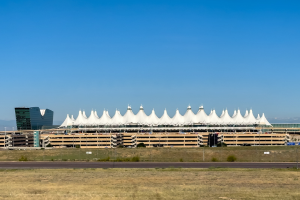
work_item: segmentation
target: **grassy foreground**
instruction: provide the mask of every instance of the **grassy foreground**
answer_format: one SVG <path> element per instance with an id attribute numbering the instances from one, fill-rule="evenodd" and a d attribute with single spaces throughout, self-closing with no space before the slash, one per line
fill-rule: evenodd
<path id="1" fill-rule="evenodd" d="M 300 199 L 300 172 L 294 169 L 225 169 L 221 168 L 207 169 L 189 169 L 167 168 L 165 169 L 58 169 L 6 170 L 0 170 L 1 179 L 0 186 L 0 199 L 15 199 L 13 200 L 42 199 L 54 200 L 63 199 L 169 199 L 274 199 Z"/>
<path id="2" fill-rule="evenodd" d="M 0 150 L 0 161 L 58 161 L 116 161 L 120 162 L 123 161 L 158 162 L 209 162 L 213 161 L 222 162 L 227 162 L 227 157 L 231 155 L 235 156 L 238 162 L 294 162 L 297 160 L 297 148 L 299 149 L 298 154 L 300 154 L 300 148 L 296 146 L 259 146 L 255 147 L 241 147 L 205 148 L 201 147 L 195 148 L 135 148 L 131 149 L 127 148 L 105 149 L 78 149 L 74 148 L 43 150 Z M 264 152 L 268 152 L 271 154 L 264 154 Z M 86 154 L 86 152 L 91 152 L 91 154 Z"/>

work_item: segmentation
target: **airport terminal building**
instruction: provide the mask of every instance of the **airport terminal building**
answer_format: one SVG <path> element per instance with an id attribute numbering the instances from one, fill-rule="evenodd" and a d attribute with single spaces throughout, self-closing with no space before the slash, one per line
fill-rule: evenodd
<path id="1" fill-rule="evenodd" d="M 50 142 L 53 146 L 60 146 L 73 147 L 78 145 L 82 148 L 115 148 L 121 145 L 125 147 L 135 147 L 140 143 L 144 143 L 146 147 L 188 147 L 215 146 L 219 143 L 225 143 L 230 146 L 253 145 L 285 145 L 290 140 L 289 135 L 285 133 L 279 134 L 265 134 L 263 131 L 268 128 L 272 127 L 264 115 L 254 117 L 252 110 L 247 111 L 243 116 L 237 109 L 231 117 L 228 113 L 228 109 L 224 110 L 220 116 L 217 115 L 215 110 L 211 110 L 209 115 L 205 112 L 203 106 L 199 107 L 197 114 L 193 112 L 189 105 L 184 115 L 181 115 L 177 109 L 173 117 L 169 116 L 166 109 L 160 118 L 156 115 L 154 109 L 149 116 L 145 114 L 143 107 L 141 106 L 137 114 L 134 114 L 130 106 L 128 106 L 126 113 L 121 116 L 120 111 L 116 110 L 114 116 L 110 117 L 109 112 L 104 110 L 100 118 L 96 111 L 91 111 L 91 114 L 87 117 L 85 111 L 80 111 L 76 119 L 72 116 L 68 115 L 60 127 L 61 129 L 66 130 L 64 134 L 52 134 L 45 135 L 45 139 Z"/>
<path id="2" fill-rule="evenodd" d="M 219 117 L 215 110 L 211 110 L 209 114 L 205 113 L 203 106 L 199 107 L 197 113 L 193 112 L 189 105 L 183 116 L 177 109 L 174 116 L 170 117 L 165 109 L 162 117 L 158 117 L 153 109 L 150 115 L 146 115 L 142 106 L 140 108 L 138 113 L 134 114 L 130 106 L 128 106 L 126 113 L 122 116 L 117 109 L 113 117 L 105 109 L 100 117 L 93 109 L 88 117 L 84 111 L 80 111 L 76 119 L 72 116 L 68 115 L 62 124 L 58 127 L 51 127 L 53 119 L 53 113 L 50 109 L 42 110 L 38 108 L 15 108 L 18 127 L 18 131 L 13 132 L 6 134 L 0 133 L 0 147 L 28 146 L 41 147 L 51 146 L 61 148 L 65 147 L 70 148 L 78 147 L 83 148 L 107 148 L 128 147 L 135 148 L 138 144 L 142 143 L 147 147 L 187 147 L 216 146 L 219 144 L 224 143 L 229 146 L 287 145 L 291 140 L 291 131 L 300 133 L 300 126 L 294 125 L 290 127 L 286 125 L 274 125 L 274 127 L 269 123 L 264 114 L 254 117 L 252 110 L 248 110 L 242 115 L 240 110 L 236 110 L 231 117 L 226 108 Z"/>

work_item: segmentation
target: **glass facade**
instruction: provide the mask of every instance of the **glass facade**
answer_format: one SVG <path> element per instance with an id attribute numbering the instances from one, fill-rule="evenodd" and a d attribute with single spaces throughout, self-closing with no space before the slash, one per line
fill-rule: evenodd
<path id="1" fill-rule="evenodd" d="M 17 129 L 20 130 L 31 130 L 30 112 L 29 108 L 15 108 L 16 121 Z"/>
<path id="2" fill-rule="evenodd" d="M 52 111 L 48 109 L 42 110 L 41 111 L 39 107 L 32 107 L 28 108 L 15 108 L 16 119 L 17 129 L 20 130 L 37 130 L 42 128 L 42 126 L 53 126 L 53 111 Z"/>
<path id="3" fill-rule="evenodd" d="M 276 123 L 272 124 L 273 128 L 300 128 L 300 124 L 298 123 L 299 124 L 295 123 L 277 123 L 275 124 Z"/>
<path id="4" fill-rule="evenodd" d="M 40 147 L 40 132 L 38 131 L 34 131 L 34 147 Z"/>

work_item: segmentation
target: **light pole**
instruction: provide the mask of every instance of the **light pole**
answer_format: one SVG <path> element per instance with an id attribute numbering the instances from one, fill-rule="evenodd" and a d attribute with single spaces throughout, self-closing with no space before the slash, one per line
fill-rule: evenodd
<path id="1" fill-rule="evenodd" d="M 6 147 L 6 126 L 5 128 L 5 136 L 4 143 L 4 147 Z"/>

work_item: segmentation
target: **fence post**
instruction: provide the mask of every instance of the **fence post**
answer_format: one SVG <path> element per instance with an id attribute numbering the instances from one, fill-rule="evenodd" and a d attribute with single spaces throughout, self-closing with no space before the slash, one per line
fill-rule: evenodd
<path id="1" fill-rule="evenodd" d="M 220 162 L 222 162 L 222 154 L 223 144 L 221 142 L 221 151 Z"/>
<path id="2" fill-rule="evenodd" d="M 296 150 L 297 162 L 297 170 L 298 168 L 298 147 L 296 145 Z"/>

